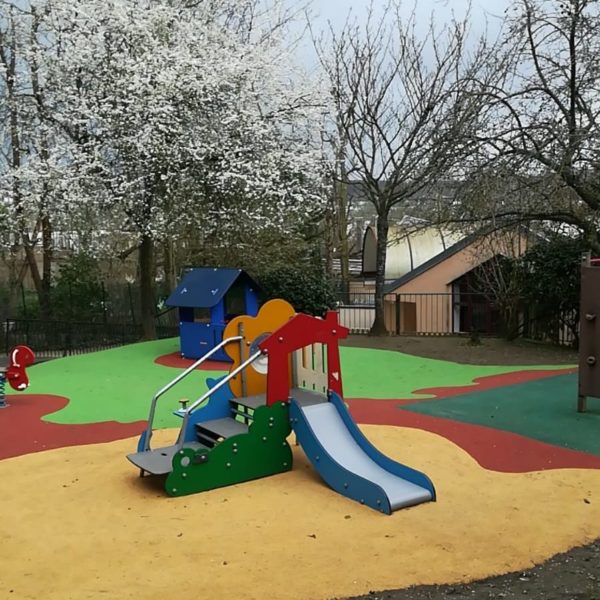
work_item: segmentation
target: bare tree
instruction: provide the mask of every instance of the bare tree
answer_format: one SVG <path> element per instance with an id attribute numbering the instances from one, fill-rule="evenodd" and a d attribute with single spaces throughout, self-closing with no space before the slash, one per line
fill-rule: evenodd
<path id="1" fill-rule="evenodd" d="M 600 210 L 600 3 L 596 0 L 518 0 L 505 25 L 503 45 L 493 64 L 497 73 L 492 84 L 489 80 L 482 85 L 485 102 L 476 138 L 480 145 L 482 163 L 476 179 L 495 179 L 501 188 L 493 205 L 472 205 L 473 213 L 500 222 L 544 221 L 570 225 L 582 233 L 591 247 L 600 253 L 600 236 L 598 230 Z"/>
<path id="2" fill-rule="evenodd" d="M 526 251 L 528 242 L 526 233 L 518 227 L 511 229 L 505 229 L 500 232 L 492 231 L 487 235 L 482 235 L 477 245 L 477 254 L 474 258 L 472 284 L 474 288 L 470 291 L 476 293 L 482 293 L 499 312 L 502 319 L 503 333 L 508 340 L 515 339 L 521 333 L 520 329 L 522 325 L 521 313 L 525 297 L 523 283 L 524 271 L 519 260 Z"/>
<path id="3" fill-rule="evenodd" d="M 397 0 L 389 0 L 379 18 L 375 17 L 372 3 L 365 25 L 347 23 L 341 34 L 331 33 L 331 43 L 318 45 L 321 61 L 328 75 L 340 135 L 341 153 L 347 180 L 358 186 L 377 212 L 377 250 L 375 299 L 376 315 L 371 334 L 385 334 L 384 302 L 385 269 L 390 211 L 396 206 L 409 203 L 438 180 L 451 176 L 469 146 L 461 141 L 477 113 L 476 104 L 481 100 L 467 89 L 482 64 L 483 46 L 478 46 L 470 53 L 466 52 L 467 21 L 454 21 L 439 29 L 432 21 L 426 34 L 421 36 L 417 33 L 415 13 L 405 14 Z"/>

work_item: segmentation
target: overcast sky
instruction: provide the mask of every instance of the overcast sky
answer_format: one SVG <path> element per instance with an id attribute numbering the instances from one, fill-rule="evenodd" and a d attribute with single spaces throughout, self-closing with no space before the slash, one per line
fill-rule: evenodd
<path id="1" fill-rule="evenodd" d="M 487 30 L 491 36 L 498 32 L 501 18 L 505 10 L 515 0 L 447 0 L 405 0 L 403 4 L 408 14 L 415 8 L 417 23 L 422 25 L 425 32 L 432 15 L 436 24 L 441 26 L 451 20 L 453 15 L 459 19 L 464 17 L 470 3 L 471 6 L 471 33 L 474 37 L 478 37 Z M 311 10 L 313 26 L 317 31 L 328 29 L 330 22 L 334 29 L 340 29 L 346 21 L 349 11 L 360 21 L 360 17 L 365 15 L 371 0 L 312 0 Z M 314 59 L 313 54 L 307 44 L 302 51 L 304 62 L 312 67 Z M 385 0 L 373 0 L 376 9 L 385 6 Z"/>
<path id="2" fill-rule="evenodd" d="M 418 0 L 414 2 L 409 0 L 403 3 L 408 13 L 412 11 L 413 5 L 416 9 L 417 18 L 427 24 L 432 13 L 436 21 L 441 24 L 449 20 L 453 13 L 458 17 L 464 16 L 470 3 L 471 8 L 473 27 L 484 29 L 487 18 L 490 27 L 498 22 L 498 16 L 502 15 L 506 7 L 510 4 L 511 0 L 473 0 L 471 4 L 468 0 Z M 312 0 L 313 10 L 319 21 L 325 24 L 330 21 L 336 26 L 341 26 L 344 22 L 349 10 L 358 15 L 365 14 L 366 7 L 370 4 L 370 0 Z M 385 4 L 384 0 L 374 0 L 374 7 L 382 6 Z"/>

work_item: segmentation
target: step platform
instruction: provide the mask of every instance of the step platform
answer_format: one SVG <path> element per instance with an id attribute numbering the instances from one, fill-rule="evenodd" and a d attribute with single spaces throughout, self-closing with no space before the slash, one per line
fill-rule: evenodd
<path id="1" fill-rule="evenodd" d="M 236 435 L 248 433 L 249 427 L 247 424 L 236 420 L 232 418 L 222 418 L 219 419 L 201 422 L 196 424 L 196 432 L 198 439 L 208 447 L 212 447 L 222 439 L 225 439 Z"/>
<path id="2" fill-rule="evenodd" d="M 127 458 L 144 472 L 155 475 L 163 475 L 172 472 L 172 459 L 179 448 L 178 444 L 166 447 L 145 451 L 128 454 Z M 209 447 L 197 442 L 187 442 L 183 444 L 183 448 L 189 448 L 196 450 Z"/>

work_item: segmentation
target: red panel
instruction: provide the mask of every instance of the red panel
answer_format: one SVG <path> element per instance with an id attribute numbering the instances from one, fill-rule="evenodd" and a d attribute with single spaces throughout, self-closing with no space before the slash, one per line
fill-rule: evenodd
<path id="1" fill-rule="evenodd" d="M 348 337 L 349 329 L 338 323 L 338 314 L 334 311 L 329 311 L 324 320 L 304 314 L 298 314 L 278 329 L 268 338 L 261 343 L 259 347 L 268 354 L 269 364 L 267 379 L 267 405 L 280 401 L 287 401 L 289 396 L 289 385 L 287 365 L 289 356 L 292 352 L 311 344 L 318 343 L 327 344 L 328 372 L 328 386 L 334 391 L 342 395 L 342 383 L 339 354 L 338 340 Z"/>

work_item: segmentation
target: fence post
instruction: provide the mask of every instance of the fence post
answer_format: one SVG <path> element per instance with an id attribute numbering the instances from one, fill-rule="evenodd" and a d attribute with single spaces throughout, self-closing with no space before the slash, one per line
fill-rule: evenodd
<path id="1" fill-rule="evenodd" d="M 401 313 L 401 307 L 400 294 L 397 293 L 395 299 L 395 325 L 396 335 L 400 335 L 401 331 L 401 325 L 400 321 Z"/>

